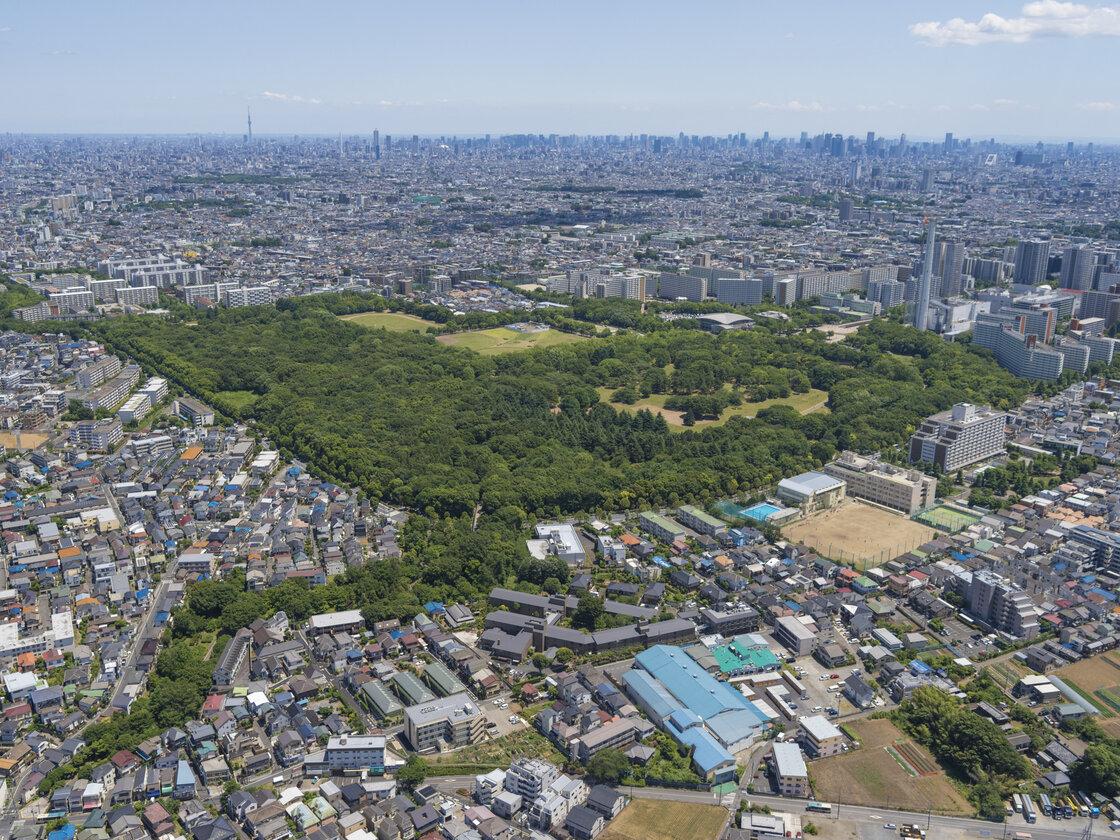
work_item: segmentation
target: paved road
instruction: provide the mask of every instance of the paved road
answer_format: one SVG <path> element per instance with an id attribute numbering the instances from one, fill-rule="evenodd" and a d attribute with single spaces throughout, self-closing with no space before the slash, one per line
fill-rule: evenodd
<path id="1" fill-rule="evenodd" d="M 355 712 L 362 722 L 366 732 L 388 733 L 381 727 L 379 722 L 357 701 L 345 685 L 341 676 L 328 672 L 327 676 L 333 686 L 337 690 L 345 705 Z M 294 634 L 304 647 L 311 662 L 315 659 L 311 644 L 307 638 L 303 629 L 297 629 Z"/>
<path id="2" fill-rule="evenodd" d="M 137 628 L 129 645 L 128 651 L 122 666 L 118 668 L 118 679 L 109 704 L 102 710 L 101 715 L 111 715 L 115 704 L 123 692 L 126 685 L 125 677 L 134 668 L 142 647 L 142 642 L 153 628 L 158 605 L 162 600 L 171 582 L 169 578 L 160 581 L 150 595 L 146 613 Z"/>
<path id="3" fill-rule="evenodd" d="M 1055 822 L 1041 815 L 1035 825 L 1011 825 L 961 817 L 953 817 L 858 806 L 834 805 L 832 818 L 872 826 L 888 824 L 916 823 L 928 828 L 931 840 L 936 840 L 939 828 L 965 832 L 975 837 L 1014 838 L 1016 832 L 1028 833 L 1033 840 L 1082 840 L 1090 820 L 1083 819 Z M 804 812 L 805 801 L 774 796 L 754 795 L 741 792 L 735 797 L 727 796 L 721 797 L 712 792 L 650 787 L 623 787 L 624 792 L 637 798 L 678 801 L 700 804 L 722 804 L 735 809 L 739 798 L 767 806 L 776 811 Z M 472 790 L 474 776 L 429 777 L 428 782 L 442 792 L 453 793 L 459 789 Z M 1094 831 L 1107 830 L 1107 821 L 1098 819 L 1093 826 Z M 812 818 L 819 823 L 829 819 L 828 815 L 816 814 Z M 884 830 L 884 839 L 891 837 L 893 832 Z"/>

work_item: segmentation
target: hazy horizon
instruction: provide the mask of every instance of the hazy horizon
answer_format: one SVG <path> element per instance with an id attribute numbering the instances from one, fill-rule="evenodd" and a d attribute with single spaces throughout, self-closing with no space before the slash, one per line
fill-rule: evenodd
<path id="1" fill-rule="evenodd" d="M 1 129 L 22 134 L 242 134 L 247 106 L 252 106 L 255 134 L 457 134 L 729 134 L 796 136 L 802 131 L 937 139 L 947 131 L 975 139 L 1120 142 L 1120 98 L 1115 89 L 1120 6 L 1058 2 L 892 2 L 877 0 L 844 5 L 815 0 L 768 6 L 718 0 L 686 8 L 657 0 L 596 4 L 580 0 L 559 8 L 500 0 L 478 4 L 436 2 L 415 6 L 346 3 L 313 9 L 290 1 L 225 4 L 209 0 L 175 7 L 126 1 L 109 5 L 66 2 L 14 6 L 0 11 L 0 71 L 13 80 L 0 96 Z"/>

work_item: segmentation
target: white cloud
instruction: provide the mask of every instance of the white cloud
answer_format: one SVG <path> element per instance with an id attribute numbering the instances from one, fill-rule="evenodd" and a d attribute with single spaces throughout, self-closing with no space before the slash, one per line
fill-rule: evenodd
<path id="1" fill-rule="evenodd" d="M 1110 5 L 1093 6 L 1059 0 L 1036 0 L 1023 5 L 1020 16 L 1006 18 L 994 13 L 987 13 L 973 21 L 955 18 L 944 21 L 929 21 L 916 23 L 910 26 L 910 33 L 933 46 L 958 45 L 973 46 L 990 43 L 1025 43 L 1037 37 L 1076 37 L 1099 36 L 1120 37 L 1120 6 Z"/>
<path id="2" fill-rule="evenodd" d="M 270 91 L 263 91 L 260 95 L 262 98 L 273 101 L 287 102 L 301 104 L 319 105 L 323 102 L 318 98 L 309 98 L 298 95 L 282 93 Z"/>
<path id="3" fill-rule="evenodd" d="M 4 33 L 11 32 L 12 28 L 9 26 L 0 26 L 0 33 Z"/>
<path id="4" fill-rule="evenodd" d="M 814 112 L 818 113 L 833 110 L 816 101 L 804 102 L 795 99 L 784 103 L 772 103 L 765 101 L 759 101 L 754 104 L 755 109 L 761 110 L 784 111 L 798 113 Z"/>
<path id="5" fill-rule="evenodd" d="M 1120 105 L 1114 102 L 1108 101 L 1090 101 L 1077 104 L 1079 110 L 1098 112 L 1111 112 L 1120 109 Z"/>

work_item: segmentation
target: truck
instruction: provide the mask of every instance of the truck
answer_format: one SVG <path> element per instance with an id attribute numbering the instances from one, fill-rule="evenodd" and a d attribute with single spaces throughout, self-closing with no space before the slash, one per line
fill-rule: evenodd
<path id="1" fill-rule="evenodd" d="M 1039 805 L 1042 812 L 1045 816 L 1052 817 L 1053 815 L 1053 809 L 1051 801 L 1047 794 L 1039 794 Z"/>
<path id="2" fill-rule="evenodd" d="M 1034 824 L 1037 820 L 1037 814 L 1032 801 L 1030 797 L 1022 794 L 1023 815 L 1027 824 Z"/>
<path id="3" fill-rule="evenodd" d="M 908 824 L 904 823 L 899 826 L 899 833 L 901 837 L 913 840 L 926 840 L 926 831 L 917 824 Z"/>

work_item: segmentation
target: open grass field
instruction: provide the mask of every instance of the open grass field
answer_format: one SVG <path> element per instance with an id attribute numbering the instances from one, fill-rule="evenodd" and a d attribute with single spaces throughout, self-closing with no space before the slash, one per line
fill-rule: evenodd
<path id="1" fill-rule="evenodd" d="M 493 355 L 584 341 L 586 337 L 551 329 L 532 332 L 520 332 L 504 326 L 492 329 L 446 334 L 438 337 L 437 341 L 447 345 L 465 348 L 484 355 Z"/>
<path id="2" fill-rule="evenodd" d="M 930 808 L 938 814 L 970 814 L 975 811 L 968 801 L 952 784 L 929 753 L 898 730 L 891 721 L 884 719 L 863 719 L 848 724 L 860 738 L 863 747 L 848 753 L 819 760 L 810 764 L 810 776 L 816 798 L 823 802 L 887 807 L 921 812 Z"/>
<path id="3" fill-rule="evenodd" d="M 803 415 L 817 411 L 829 411 L 826 405 L 828 393 L 814 388 L 804 394 L 794 394 L 787 398 L 780 398 L 728 407 L 717 420 L 700 420 L 691 428 L 698 429 L 726 424 L 732 417 L 740 416 L 749 418 L 756 416 L 761 410 L 776 405 L 789 405 Z M 685 430 L 682 412 L 666 409 L 664 405 L 669 396 L 662 394 L 654 394 L 631 405 L 611 402 L 610 398 L 616 388 L 600 387 L 598 391 L 601 399 L 620 411 L 638 411 L 645 409 L 662 414 L 669 426 L 676 430 Z"/>
<path id="4" fill-rule="evenodd" d="M 392 312 L 367 312 L 343 316 L 343 320 L 351 321 L 361 326 L 373 328 L 383 328 L 388 330 L 401 332 L 410 331 L 423 332 L 429 327 L 439 325 L 434 322 L 404 313 Z"/>
<path id="5" fill-rule="evenodd" d="M 221 397 L 224 402 L 228 404 L 233 408 L 238 410 L 248 408 L 258 399 L 258 395 L 250 391 L 219 391 L 216 395 Z"/>
<path id="6" fill-rule="evenodd" d="M 979 521 L 979 517 L 944 506 L 937 506 L 921 513 L 917 518 L 923 522 L 951 533 L 955 533 Z"/>
<path id="7" fill-rule="evenodd" d="M 664 800 L 634 799 L 601 835 L 602 840 L 715 840 L 724 826 L 728 813 L 726 809 L 713 805 L 704 805 Z"/>
<path id="8" fill-rule="evenodd" d="M 1120 737 L 1120 654 L 1106 653 L 1069 665 L 1057 671 L 1056 675 L 1100 710 L 1101 714 L 1100 724 L 1104 730 L 1115 737 Z"/>
<path id="9" fill-rule="evenodd" d="M 830 559 L 852 563 L 859 568 L 867 568 L 879 565 L 912 549 L 936 536 L 935 531 L 900 514 L 851 499 L 847 499 L 834 508 L 819 512 L 782 527 L 782 535 L 785 539 L 801 542 Z"/>
<path id="10" fill-rule="evenodd" d="M 5 431 L 0 433 L 0 444 L 7 449 L 32 450 L 44 444 L 50 438 L 47 434 L 25 431 Z"/>

